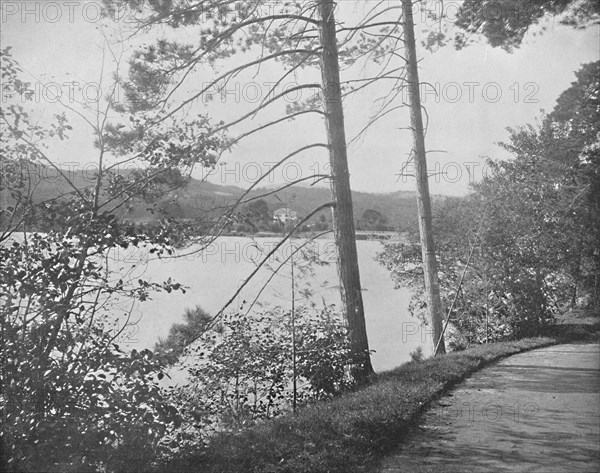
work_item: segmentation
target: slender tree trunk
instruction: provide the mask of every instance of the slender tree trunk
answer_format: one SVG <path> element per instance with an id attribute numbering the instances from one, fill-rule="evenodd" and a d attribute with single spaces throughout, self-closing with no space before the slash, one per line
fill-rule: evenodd
<path id="1" fill-rule="evenodd" d="M 338 270 L 340 280 L 342 303 L 347 322 L 354 352 L 366 355 L 364 367 L 354 373 L 355 378 L 360 382 L 365 380 L 373 371 L 368 352 L 369 348 L 366 329 L 357 255 L 351 191 L 350 186 L 343 112 L 341 97 L 340 79 L 334 13 L 335 3 L 330 0 L 320 0 L 319 5 L 320 27 L 319 27 L 322 50 L 321 63 L 322 85 L 325 114 L 325 120 L 328 138 L 332 176 L 331 187 L 335 206 L 333 210 L 334 216 L 334 231 L 337 248 Z"/>
<path id="2" fill-rule="evenodd" d="M 442 318 L 442 313 L 437 266 L 433 234 L 431 205 L 428 181 L 424 133 L 419 86 L 419 80 L 411 0 L 402 0 L 405 54 L 407 62 L 407 76 L 411 123 L 414 145 L 413 151 L 416 171 L 418 209 L 420 238 L 428 313 L 433 332 L 433 343 L 434 349 L 441 339 L 436 355 L 445 353 L 445 345 L 443 337 Z"/>
<path id="3" fill-rule="evenodd" d="M 297 408 L 297 356 L 296 337 L 295 314 L 295 288 L 294 265 L 294 249 L 290 238 L 290 259 L 291 281 L 291 313 L 292 347 L 292 377 L 293 375 L 292 383 L 293 392 L 292 411 L 295 415 Z"/>

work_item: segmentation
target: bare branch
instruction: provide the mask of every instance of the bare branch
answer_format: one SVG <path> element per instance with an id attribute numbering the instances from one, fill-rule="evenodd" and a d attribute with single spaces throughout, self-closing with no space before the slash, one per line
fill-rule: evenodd
<path id="1" fill-rule="evenodd" d="M 273 278 L 277 275 L 281 268 L 286 265 L 289 260 L 298 252 L 302 249 L 308 244 L 321 237 L 325 235 L 333 232 L 333 230 L 329 230 L 317 234 L 306 240 L 303 244 L 298 247 L 273 271 L 271 275 L 263 285 L 252 302 L 249 306 L 245 314 L 247 316 Z"/>
<path id="2" fill-rule="evenodd" d="M 267 61 L 290 54 L 303 54 L 301 53 L 312 55 L 321 48 L 315 49 L 297 49 L 280 51 L 236 67 L 219 76 L 205 86 L 198 92 L 194 94 L 172 110 L 163 115 L 158 117 L 155 123 L 159 123 L 172 116 L 189 104 L 193 102 L 210 90 L 221 80 L 232 77 L 244 70 Z M 166 102 L 157 113 L 158 116 L 165 110 Z"/>
<path id="3" fill-rule="evenodd" d="M 210 321 L 207 325 L 207 329 L 211 328 L 216 321 L 235 300 L 247 284 L 248 284 L 261 268 L 298 229 L 307 221 L 320 211 L 335 206 L 335 203 L 329 202 L 318 207 L 312 211 L 297 224 L 293 228 L 259 263 L 247 278 L 245 278 L 241 285 L 224 305 Z M 195 337 L 187 343 L 188 346 L 195 342 L 201 335 Z"/>

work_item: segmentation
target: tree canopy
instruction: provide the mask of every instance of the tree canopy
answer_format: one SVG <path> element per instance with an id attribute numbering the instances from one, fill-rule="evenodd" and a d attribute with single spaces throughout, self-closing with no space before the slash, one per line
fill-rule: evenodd
<path id="1" fill-rule="evenodd" d="M 513 155 L 507 160 L 488 161 L 488 175 L 475 185 L 468 197 L 448 199 L 437 203 L 434 222 L 437 236 L 443 299 L 451 321 L 459 330 L 460 336 L 450 341 L 454 346 L 539 333 L 559 314 L 578 304 L 595 307 L 600 304 L 599 280 L 600 274 L 600 143 L 597 124 L 600 117 L 598 61 L 583 66 L 576 74 L 577 79 L 558 99 L 553 111 L 541 118 L 541 123 L 509 130 L 511 138 L 501 146 Z M 414 238 L 409 246 L 398 244 L 389 245 L 379 258 L 391 271 L 396 283 L 417 289 L 410 309 L 418 316 L 422 310 L 418 246 Z"/>
<path id="2" fill-rule="evenodd" d="M 526 33 L 536 26 L 548 15 L 558 16 L 561 23 L 576 28 L 583 28 L 597 23 L 600 19 L 600 4 L 593 0 L 465 0 L 456 9 L 456 4 L 444 5 L 444 1 L 422 2 L 426 5 L 433 2 L 432 15 L 440 21 L 440 28 L 429 35 L 429 45 L 444 43 L 451 37 L 451 41 L 458 50 L 475 42 L 482 36 L 493 47 L 499 47 L 510 52 L 521 46 Z"/>

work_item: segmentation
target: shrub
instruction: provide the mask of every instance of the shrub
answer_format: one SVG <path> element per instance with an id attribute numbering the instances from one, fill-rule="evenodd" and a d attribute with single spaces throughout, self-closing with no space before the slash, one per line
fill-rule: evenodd
<path id="1" fill-rule="evenodd" d="M 224 315 L 218 326 L 206 331 L 199 340 L 186 350 L 186 362 L 182 365 L 187 368 L 190 379 L 189 385 L 173 390 L 173 397 L 181 404 L 188 423 L 181 427 L 179 439 L 193 443 L 193 437 L 206 438 L 216 430 L 236 430 L 254 423 L 258 420 L 271 418 L 293 409 L 295 405 L 334 396 L 353 386 L 349 368 L 360 361 L 351 351 L 346 329 L 341 321 L 341 316 L 329 306 L 320 310 L 301 308 L 293 312 L 276 309 L 258 313 L 236 313 Z"/>
<path id="2" fill-rule="evenodd" d="M 114 341 L 108 330 L 101 323 L 93 323 L 90 327 L 64 329 L 60 331 L 56 348 L 48 358 L 44 356 L 37 339 L 37 331 L 44 328 L 39 325 L 24 333 L 20 333 L 17 321 L 8 317 L 3 322 L 2 381 L 3 390 L 1 402 L 4 415 L 2 429 L 5 465 L 9 471 L 53 471 L 57 472 L 108 471 L 127 471 L 133 463 L 138 468 L 149 468 L 156 455 L 160 438 L 178 422 L 177 410 L 163 394 L 157 383 L 162 376 L 161 366 L 148 350 L 125 353 Z"/>

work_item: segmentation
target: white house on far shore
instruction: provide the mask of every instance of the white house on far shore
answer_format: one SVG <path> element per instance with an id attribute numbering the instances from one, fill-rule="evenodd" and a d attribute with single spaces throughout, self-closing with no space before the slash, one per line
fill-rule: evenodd
<path id="1" fill-rule="evenodd" d="M 274 221 L 280 222 L 284 224 L 298 220 L 297 213 L 292 209 L 285 207 L 283 207 L 278 209 L 274 212 L 273 217 Z"/>

